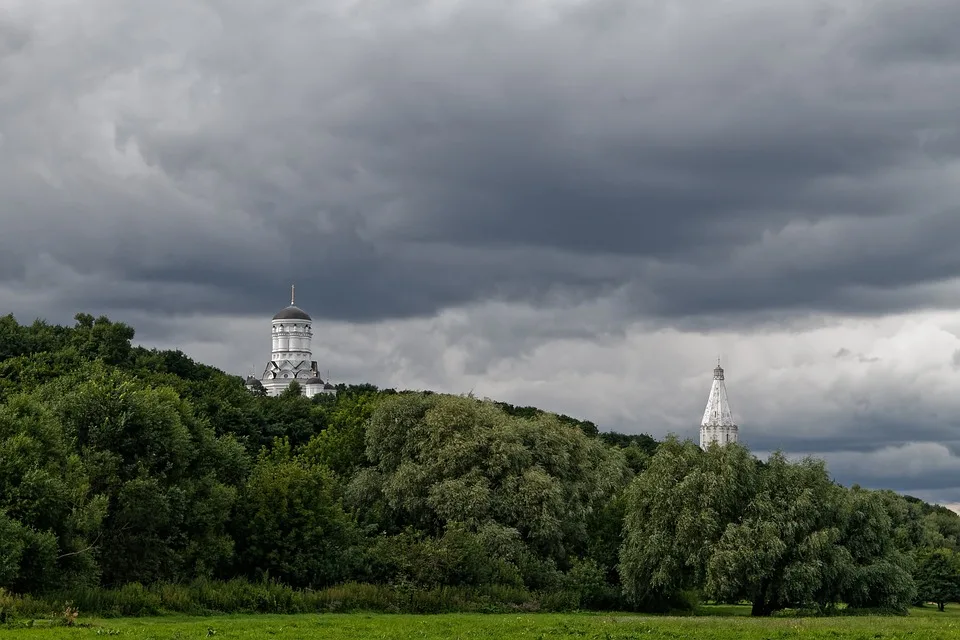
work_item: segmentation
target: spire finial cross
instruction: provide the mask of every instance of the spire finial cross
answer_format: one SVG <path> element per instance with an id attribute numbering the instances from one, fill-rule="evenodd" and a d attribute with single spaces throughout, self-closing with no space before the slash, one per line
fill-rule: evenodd
<path id="1" fill-rule="evenodd" d="M 295 285 L 291 284 L 291 305 L 292 307 L 295 303 Z"/>

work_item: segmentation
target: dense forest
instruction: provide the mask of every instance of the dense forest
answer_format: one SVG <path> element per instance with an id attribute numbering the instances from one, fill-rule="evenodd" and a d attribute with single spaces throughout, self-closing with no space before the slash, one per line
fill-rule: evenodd
<path id="1" fill-rule="evenodd" d="M 944 605 L 960 598 L 960 518 L 947 509 L 892 492 L 840 487 L 817 459 L 790 461 L 779 453 L 760 461 L 740 444 L 703 450 L 689 441 L 600 432 L 596 424 L 527 407 L 428 392 L 381 390 L 371 385 L 340 386 L 336 396 L 302 397 L 295 386 L 277 398 L 249 393 L 241 378 L 195 362 L 179 351 L 156 351 L 133 345 L 134 329 L 122 323 L 78 313 L 74 327 L 18 323 L 13 316 L 0 317 L 0 585 L 6 594 L 34 597 L 168 588 L 162 585 L 267 584 L 299 593 L 351 584 L 406 593 L 440 589 L 473 589 L 486 594 L 562 594 L 565 608 L 660 610 L 688 608 L 703 600 L 751 603 L 756 616 L 793 608 L 822 612 L 843 608 L 899 610 L 923 601 Z"/>

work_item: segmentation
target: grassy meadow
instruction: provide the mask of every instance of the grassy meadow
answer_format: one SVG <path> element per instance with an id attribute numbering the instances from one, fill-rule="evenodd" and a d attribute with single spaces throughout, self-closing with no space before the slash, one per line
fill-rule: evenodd
<path id="1" fill-rule="evenodd" d="M 100 619 L 79 617 L 74 627 L 52 626 L 50 621 L 36 621 L 33 627 L 0 627 L 0 638 L 98 638 L 109 637 L 164 640 L 195 638 L 276 639 L 311 639 L 350 640 L 415 638 L 424 640 L 521 638 L 546 640 L 571 638 L 612 640 L 643 639 L 763 640 L 784 638 L 877 639 L 905 639 L 928 640 L 960 638 L 960 608 L 954 606 L 941 613 L 935 607 L 911 610 L 908 616 L 775 617 L 766 619 L 750 618 L 748 607 L 703 607 L 695 616 L 659 616 L 624 614 L 453 614 L 419 615 L 365 614 L 244 615 L 195 617 L 169 616 L 138 618 Z"/>

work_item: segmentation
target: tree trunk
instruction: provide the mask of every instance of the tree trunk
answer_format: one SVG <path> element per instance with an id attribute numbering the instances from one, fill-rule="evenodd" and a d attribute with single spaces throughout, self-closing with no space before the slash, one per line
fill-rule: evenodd
<path id="1" fill-rule="evenodd" d="M 945 603 L 943 602 L 937 602 L 938 608 L 940 612 L 944 611 L 945 607 Z"/>
<path id="2" fill-rule="evenodd" d="M 769 607 L 765 601 L 764 595 L 761 593 L 756 595 L 753 601 L 751 615 L 755 617 L 765 617 L 770 615 Z"/>

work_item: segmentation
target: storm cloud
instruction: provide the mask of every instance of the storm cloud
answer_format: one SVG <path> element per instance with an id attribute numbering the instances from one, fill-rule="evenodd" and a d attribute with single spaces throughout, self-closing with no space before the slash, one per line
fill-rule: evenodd
<path id="1" fill-rule="evenodd" d="M 263 326 L 296 281 L 299 300 L 323 330 L 314 348 L 339 379 L 483 394 L 589 417 L 607 428 L 694 436 L 716 354 L 726 357 L 731 398 L 750 446 L 826 456 L 839 476 L 960 502 L 950 477 L 960 436 L 957 360 L 960 308 L 960 48 L 951 28 L 960 18 L 956 2 L 851 1 L 533 0 L 310 1 L 220 0 L 153 3 L 90 0 L 54 3 L 6 2 L 0 13 L 0 310 L 64 323 L 81 310 L 129 321 L 147 344 L 176 347 L 238 374 L 261 368 L 268 346 Z M 881 456 L 886 476 L 865 473 L 870 455 Z M 941 461 L 914 474 L 912 461 L 929 454 Z"/>

